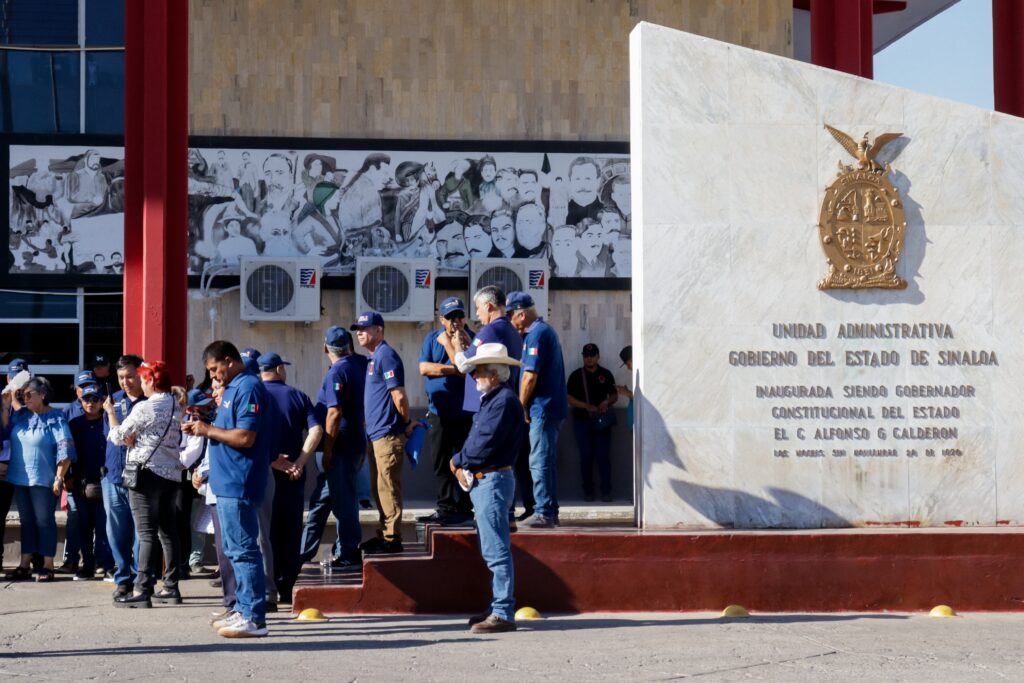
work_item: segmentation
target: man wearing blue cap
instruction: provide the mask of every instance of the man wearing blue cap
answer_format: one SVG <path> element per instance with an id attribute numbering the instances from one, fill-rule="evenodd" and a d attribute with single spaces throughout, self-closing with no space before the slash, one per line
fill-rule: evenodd
<path id="1" fill-rule="evenodd" d="M 6 525 L 6 518 L 12 503 L 14 491 L 14 486 L 3 479 L 0 483 L 0 540 L 4 537 Z M 7 370 L 7 383 L 9 384 L 20 371 L 29 371 L 28 363 L 23 359 L 17 358 L 10 361 Z M 10 443 L 8 439 L 4 439 L 2 443 L 2 451 L 0 451 L 0 462 L 7 462 L 10 458 Z M 11 408 L 12 414 L 23 407 L 20 391 L 13 394 Z M 2 566 L 3 556 L 3 543 L 0 541 L 0 566 Z"/>
<path id="2" fill-rule="evenodd" d="M 258 360 L 264 385 L 277 409 L 275 419 L 271 424 L 278 437 L 271 453 L 274 487 L 270 527 L 270 545 L 272 550 L 274 579 L 280 600 L 290 604 L 293 586 L 301 570 L 300 552 L 305 479 L 303 466 L 313 454 L 321 439 L 323 431 L 316 418 L 313 406 L 308 396 L 301 391 L 286 384 L 287 378 L 286 366 L 290 364 L 273 351 L 260 356 Z"/>
<path id="3" fill-rule="evenodd" d="M 77 574 L 79 567 L 79 559 L 81 550 L 80 543 L 82 532 L 79 521 L 78 505 L 79 499 L 69 495 L 65 531 L 65 539 L 62 563 L 57 572 L 63 573 Z M 76 399 L 68 404 L 63 411 L 65 418 L 70 425 L 71 420 L 84 415 L 82 400 L 85 389 L 89 387 L 98 388 L 94 374 L 89 370 L 80 370 L 75 377 L 75 383 Z M 104 545 L 106 543 L 104 530 Z M 103 522 L 105 524 L 105 516 Z"/>
<path id="4" fill-rule="evenodd" d="M 473 335 L 465 326 L 465 304 L 458 297 L 448 297 L 441 302 L 438 317 L 443 329 L 429 331 L 424 339 L 419 360 L 419 372 L 425 379 L 425 387 L 428 398 L 428 428 L 423 447 L 423 455 L 432 457 L 437 489 L 435 512 L 416 521 L 444 524 L 460 524 L 471 517 L 472 505 L 468 495 L 459 495 L 459 488 L 448 464 L 452 455 L 462 449 L 472 423 L 472 415 L 463 409 L 466 381 L 454 364 L 456 345 L 452 339 L 459 337 L 458 348 L 464 349 L 471 346 Z"/>
<path id="5" fill-rule="evenodd" d="M 72 530 L 70 522 L 66 528 L 66 549 L 70 544 L 71 534 L 78 533 L 78 547 L 81 551 L 82 563 L 75 575 L 75 580 L 92 580 L 97 566 L 112 576 L 113 561 L 106 535 L 106 516 L 100 491 L 101 471 L 105 464 L 106 447 L 109 425 L 101 405 L 104 397 L 96 383 L 90 383 L 79 389 L 79 399 L 81 414 L 69 420 L 69 427 L 78 457 L 72 467 L 72 474 L 75 485 L 68 495 L 69 511 L 73 505 L 77 513 L 77 529 Z M 77 560 L 78 552 L 77 548 L 73 555 Z"/>
<path id="6" fill-rule="evenodd" d="M 364 426 L 364 391 L 368 365 L 366 357 L 355 353 L 352 335 L 342 327 L 335 325 L 326 329 L 323 347 L 329 366 L 317 396 L 315 410 L 318 422 L 324 429 L 322 472 L 311 499 L 302 548 L 302 561 L 309 561 L 314 557 L 319 547 L 329 513 L 333 511 L 337 524 L 337 535 L 330 563 L 333 569 L 340 571 L 361 571 L 362 555 L 359 545 L 362 539 L 357 489 L 358 476 L 366 455 L 366 436 Z M 302 460 L 297 467 L 306 465 Z"/>
<path id="7" fill-rule="evenodd" d="M 404 385 L 404 367 L 400 356 L 384 339 L 384 320 L 379 312 L 370 311 L 362 313 L 351 327 L 361 345 L 372 353 L 367 369 L 364 393 L 364 410 L 367 434 L 373 456 L 370 461 L 371 477 L 376 482 L 375 497 L 379 513 L 379 527 L 375 537 L 362 544 L 362 551 L 369 553 L 399 553 L 403 550 L 401 534 L 402 509 L 401 470 L 405 456 L 404 441 L 411 434 L 413 423 L 410 418 L 409 404 Z"/>
<path id="8" fill-rule="evenodd" d="M 455 364 L 461 372 L 466 373 L 471 365 L 466 362 L 475 355 L 477 347 L 485 343 L 499 343 L 505 346 L 510 357 L 521 361 L 523 345 L 521 336 L 511 323 L 506 313 L 506 295 L 498 286 L 488 285 L 477 291 L 473 298 L 478 318 L 482 325 L 468 348 L 462 348 L 459 338 L 452 339 L 456 352 Z M 466 374 L 463 408 L 473 414 L 479 412 L 481 395 L 473 379 Z M 510 377 L 506 382 L 513 391 L 518 391 L 520 372 L 519 366 L 510 366 Z"/>
<path id="9" fill-rule="evenodd" d="M 512 323 L 524 337 L 523 372 L 518 393 L 529 425 L 529 452 L 528 463 L 533 485 L 534 513 L 522 523 L 525 527 L 543 528 L 558 524 L 559 508 L 557 494 L 557 441 L 560 428 L 568 413 L 568 404 L 563 356 L 559 338 L 554 329 L 539 316 L 532 298 L 528 293 L 516 291 L 509 294 L 506 306 Z"/>

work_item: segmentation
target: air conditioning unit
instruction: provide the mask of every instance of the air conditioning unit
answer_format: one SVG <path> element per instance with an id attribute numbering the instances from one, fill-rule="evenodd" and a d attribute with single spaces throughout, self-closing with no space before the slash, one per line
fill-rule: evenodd
<path id="1" fill-rule="evenodd" d="M 322 261 L 317 258 L 295 258 L 247 257 L 240 260 L 241 319 L 248 321 L 296 321 L 311 322 L 320 320 L 321 311 L 320 283 L 322 272 Z"/>
<path id="2" fill-rule="evenodd" d="M 435 316 L 435 282 L 438 268 L 434 259 L 406 259 L 365 257 L 356 259 L 356 312 L 371 310 L 381 313 L 385 321 L 411 321 L 416 322 L 433 320 Z"/>
<path id="3" fill-rule="evenodd" d="M 498 286 L 507 294 L 513 291 L 524 291 L 532 296 L 538 314 L 544 317 L 548 316 L 548 285 L 550 269 L 546 261 L 541 259 L 481 258 L 471 260 L 470 269 L 470 296 L 484 286 L 493 285 Z M 471 315 L 476 321 L 475 306 L 470 303 Z"/>

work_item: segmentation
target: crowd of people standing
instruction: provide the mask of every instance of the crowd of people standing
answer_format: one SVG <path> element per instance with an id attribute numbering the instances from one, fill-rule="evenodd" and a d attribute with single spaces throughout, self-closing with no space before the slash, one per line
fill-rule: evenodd
<path id="1" fill-rule="evenodd" d="M 327 370 L 315 401 L 287 383 L 287 362 L 278 353 L 239 348 L 227 341 L 214 341 L 202 351 L 206 377 L 198 387 L 173 387 L 168 365 L 127 354 L 76 375 L 76 400 L 63 412 L 48 405 L 53 389 L 21 359 L 9 364 L 2 411 L 4 452 L 0 459 L 0 519 L 16 498 L 21 522 L 21 559 L 7 579 L 53 581 L 57 539 L 54 501 L 66 491 L 69 511 L 74 510 L 78 561 L 73 566 L 76 580 L 102 576 L 114 584 L 113 605 L 122 609 L 181 603 L 180 580 L 207 571 L 201 563 L 208 536 L 213 537 L 224 607 L 210 622 L 223 637 L 266 636 L 266 614 L 290 600 L 303 563 L 315 558 L 329 513 L 336 517 L 338 535 L 327 562 L 334 571 L 361 571 L 363 555 L 402 553 L 402 472 L 408 438 L 419 423 L 411 414 L 402 358 L 387 342 L 382 315 L 368 310 L 349 327 L 331 326 L 322 339 Z M 475 333 L 466 326 L 466 305 L 455 296 L 443 300 L 437 312 L 440 328 L 425 335 L 419 362 L 429 401 L 422 456 L 431 463 L 436 483 L 436 511 L 418 521 L 457 526 L 475 520 L 483 557 L 493 576 L 491 608 L 469 621 L 475 632 L 499 632 L 515 629 L 510 533 L 515 526 L 516 483 L 525 509 L 518 522 L 529 529 L 558 526 L 557 441 L 562 422 L 571 416 L 580 450 L 586 496 L 593 500 L 592 463 L 598 464 L 600 495 L 610 498 L 608 443 L 613 405 L 620 392 L 592 343 L 583 348 L 584 367 L 567 377 L 557 332 L 540 316 L 530 295 L 489 286 L 476 292 L 473 301 L 481 326 Z M 363 541 L 359 518 L 359 474 L 367 460 L 379 519 L 373 536 Z M 305 478 L 313 463 L 319 473 L 305 522 Z"/>

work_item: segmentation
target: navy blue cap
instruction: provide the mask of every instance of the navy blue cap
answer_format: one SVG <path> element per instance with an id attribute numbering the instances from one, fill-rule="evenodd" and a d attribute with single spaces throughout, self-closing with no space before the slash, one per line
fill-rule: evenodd
<path id="1" fill-rule="evenodd" d="M 349 327 L 352 331 L 372 326 L 379 326 L 383 327 L 385 325 L 383 317 L 380 313 L 373 311 L 368 311 L 360 314 L 355 322 Z"/>
<path id="2" fill-rule="evenodd" d="M 450 314 L 457 311 L 464 313 L 466 312 L 465 304 L 460 298 L 452 296 L 443 300 L 439 307 L 439 312 L 442 317 L 446 317 Z"/>
<path id="3" fill-rule="evenodd" d="M 261 371 L 271 371 L 282 365 L 291 365 L 291 363 L 285 361 L 275 352 L 270 352 L 260 355 L 258 359 L 259 366 Z"/>
<path id="4" fill-rule="evenodd" d="M 590 357 L 599 356 L 600 353 L 597 345 L 593 343 L 588 343 L 583 346 L 582 351 L 582 355 L 585 357 Z"/>
<path id="5" fill-rule="evenodd" d="M 243 357 L 243 361 L 246 358 L 258 359 L 261 354 L 259 350 L 255 348 L 251 347 L 246 347 L 241 350 L 239 354 Z"/>
<path id="6" fill-rule="evenodd" d="M 352 337 L 349 331 L 342 327 L 337 325 L 333 325 L 325 331 L 324 341 L 325 345 L 335 347 L 353 346 L 352 341 Z"/>
<path id="7" fill-rule="evenodd" d="M 506 311 L 509 312 L 531 308 L 535 307 L 535 302 L 528 293 L 520 291 L 515 291 L 508 294 L 506 298 Z"/>
<path id="8" fill-rule="evenodd" d="M 75 386 L 80 388 L 89 385 L 93 385 L 97 384 L 97 380 L 93 372 L 89 370 L 77 372 L 75 379 Z"/>
<path id="9" fill-rule="evenodd" d="M 200 389 L 193 389 L 187 393 L 187 406 L 205 406 L 213 404 L 213 397 L 206 393 Z"/>
<path id="10" fill-rule="evenodd" d="M 100 392 L 99 387 L 95 384 L 89 384 L 84 387 L 82 391 L 82 398 L 93 397 L 102 398 L 102 392 Z"/>
<path id="11" fill-rule="evenodd" d="M 11 376 L 15 375 L 19 372 L 29 369 L 28 363 L 24 359 L 18 358 L 11 361 L 8 367 L 7 374 Z"/>
<path id="12" fill-rule="evenodd" d="M 258 375 L 260 374 L 260 368 L 258 362 L 255 357 L 247 356 L 243 355 L 242 359 L 244 364 L 247 371 L 253 374 Z"/>

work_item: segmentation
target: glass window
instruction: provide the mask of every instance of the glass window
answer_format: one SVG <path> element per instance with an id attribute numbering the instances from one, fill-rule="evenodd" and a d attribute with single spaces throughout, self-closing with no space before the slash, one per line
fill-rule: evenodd
<path id="1" fill-rule="evenodd" d="M 78 323 L 66 324 L 35 324 L 29 325 L 6 323 L 0 323 L 0 339 L 4 340 L 5 351 L 0 352 L 0 365 L 7 365 L 13 358 L 24 358 L 30 365 L 37 364 L 79 365 L 78 339 L 79 327 Z"/>
<path id="2" fill-rule="evenodd" d="M 78 22 L 79 0 L 3 0 L 0 4 L 0 43 L 25 46 L 73 46 L 78 44 Z"/>
<path id="3" fill-rule="evenodd" d="M 80 111 L 79 83 L 80 75 L 80 58 L 77 52 L 40 52 L 0 51 L 0 107 L 3 129 L 9 132 L 78 132 L 80 127 L 79 117 Z"/>
<path id="4" fill-rule="evenodd" d="M 71 296 L 0 292 L 0 314 L 3 319 L 76 319 L 78 314 L 77 309 L 77 297 Z"/>
<path id="5" fill-rule="evenodd" d="M 125 0 L 87 0 L 85 6 L 86 35 L 85 45 L 90 46 L 124 46 L 124 40 Z"/>
<path id="6" fill-rule="evenodd" d="M 92 133 L 121 134 L 124 128 L 124 93 L 125 81 L 123 52 L 89 52 L 86 56 L 86 131 Z"/>
<path id="7" fill-rule="evenodd" d="M 121 355 L 122 340 L 123 301 L 121 296 L 85 296 L 84 301 L 85 355 L 87 359 L 97 353 L 105 353 L 108 357 L 115 359 Z"/>

